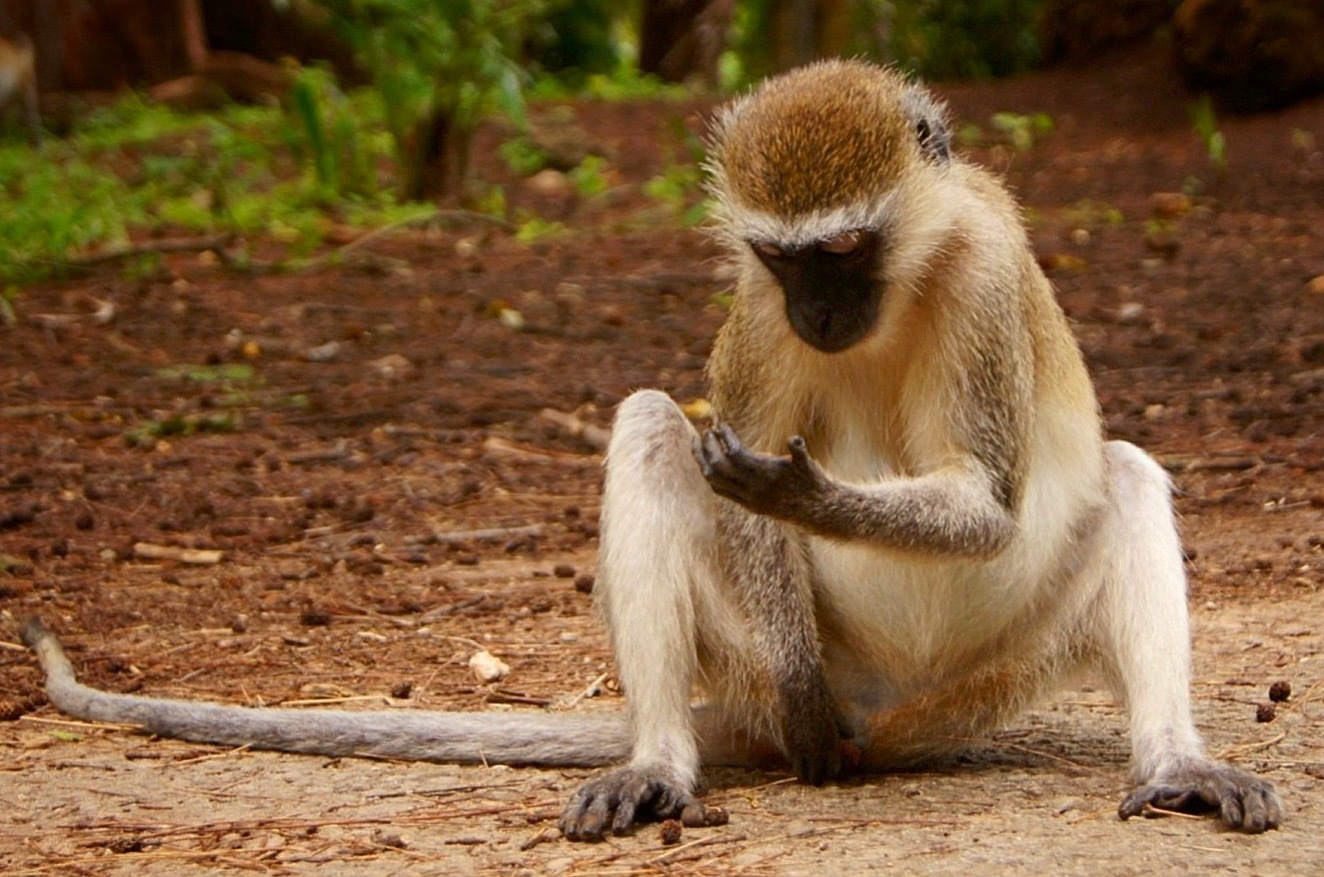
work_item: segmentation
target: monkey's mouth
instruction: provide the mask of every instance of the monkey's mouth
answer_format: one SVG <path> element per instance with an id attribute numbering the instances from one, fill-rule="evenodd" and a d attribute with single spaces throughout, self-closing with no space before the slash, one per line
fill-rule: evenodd
<path id="1" fill-rule="evenodd" d="M 865 338 L 871 331 L 876 321 L 880 296 L 871 293 L 861 300 L 835 301 L 816 298 L 808 300 L 793 298 L 789 293 L 786 297 L 786 312 L 793 331 L 802 340 L 820 352 L 832 354 L 846 350 Z"/>

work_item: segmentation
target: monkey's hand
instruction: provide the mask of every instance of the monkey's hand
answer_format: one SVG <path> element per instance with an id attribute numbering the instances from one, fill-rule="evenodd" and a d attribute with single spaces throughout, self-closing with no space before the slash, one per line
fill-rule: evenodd
<path id="1" fill-rule="evenodd" d="M 720 424 L 703 433 L 695 449 L 695 455 L 704 476 L 714 491 L 756 513 L 794 521 L 800 517 L 803 509 L 813 507 L 829 478 L 809 455 L 803 437 L 793 436 L 788 443 L 789 458 L 756 453 L 747 449 L 729 425 Z"/>
<path id="2" fill-rule="evenodd" d="M 818 785 L 837 778 L 845 771 L 858 765 L 859 751 L 849 742 L 852 735 L 848 725 L 824 685 L 818 689 L 817 694 L 805 693 L 799 703 L 787 703 L 783 730 L 785 754 L 799 780 L 812 785 Z"/>
<path id="3" fill-rule="evenodd" d="M 1135 815 L 1161 815 L 1160 810 L 1189 813 L 1217 812 L 1229 828 L 1250 833 L 1258 833 L 1278 827 L 1282 816 L 1282 806 L 1271 783 L 1227 765 L 1211 761 L 1195 761 L 1163 775 L 1130 793 L 1119 806 L 1119 816 L 1124 820 Z"/>
<path id="4" fill-rule="evenodd" d="M 665 766 L 650 767 L 624 766 L 610 771 L 586 783 L 571 797 L 559 821 L 560 830 L 567 839 L 581 841 L 601 841 L 608 827 L 616 835 L 625 834 L 638 823 L 651 820 L 679 819 L 686 827 L 701 827 L 726 824 L 726 811 L 717 807 L 705 807 L 684 784 L 677 782 Z"/>

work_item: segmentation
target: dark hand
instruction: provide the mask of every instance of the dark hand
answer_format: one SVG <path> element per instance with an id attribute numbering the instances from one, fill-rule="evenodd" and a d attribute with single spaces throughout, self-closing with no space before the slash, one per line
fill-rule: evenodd
<path id="1" fill-rule="evenodd" d="M 788 441 L 789 458 L 756 453 L 747 449 L 730 426 L 721 423 L 702 435 L 695 451 L 702 473 L 716 493 L 738 503 L 753 512 L 785 519 L 794 519 L 799 509 L 811 503 L 827 479 L 822 470 L 810 457 L 802 437 L 796 435 Z"/>
<path id="2" fill-rule="evenodd" d="M 813 786 L 838 778 L 844 771 L 857 766 L 860 752 L 850 743 L 851 731 L 828 694 L 824 691 L 821 697 L 804 699 L 798 704 L 787 704 L 787 712 L 784 728 L 786 755 L 798 779 Z"/>

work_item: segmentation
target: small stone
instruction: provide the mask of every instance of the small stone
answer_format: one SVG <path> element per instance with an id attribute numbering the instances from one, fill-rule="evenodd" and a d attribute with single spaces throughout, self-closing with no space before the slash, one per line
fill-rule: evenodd
<path id="1" fill-rule="evenodd" d="M 378 829 L 373 832 L 373 841 L 379 845 L 399 849 L 406 849 L 408 845 L 407 841 L 398 833 L 393 831 Z"/>
<path id="2" fill-rule="evenodd" d="M 1150 199 L 1150 206 L 1155 216 L 1165 219 L 1176 219 L 1190 212 L 1193 206 L 1192 199 L 1186 194 L 1179 192 L 1155 192 Z"/>
<path id="3" fill-rule="evenodd" d="M 335 359 L 339 354 L 342 346 L 336 341 L 331 341 L 323 344 L 308 348 L 304 353 L 305 360 L 312 362 L 329 362 Z"/>
<path id="4" fill-rule="evenodd" d="M 1272 683 L 1269 688 L 1268 695 L 1271 702 L 1278 703 L 1283 702 L 1289 699 L 1291 695 L 1291 685 L 1289 681 L 1285 680 L 1279 680 Z"/>
<path id="5" fill-rule="evenodd" d="M 454 248 L 456 255 L 461 259 L 468 260 L 478 255 L 479 249 L 478 243 L 472 238 L 461 238 L 455 243 Z"/>
<path id="6" fill-rule="evenodd" d="M 400 354 L 388 354 L 367 364 L 382 377 L 389 380 L 396 380 L 406 378 L 414 372 L 416 367 L 409 359 Z"/>
<path id="7" fill-rule="evenodd" d="M 472 655 L 468 662 L 470 670 L 478 681 L 485 684 L 499 681 L 511 671 L 509 666 L 486 650 L 482 650 Z"/>
<path id="8" fill-rule="evenodd" d="M 1125 324 L 1131 324 L 1139 321 L 1145 312 L 1145 307 L 1142 303 L 1136 302 L 1125 302 L 1118 308 L 1116 318 L 1118 323 Z"/>
<path id="9" fill-rule="evenodd" d="M 546 196 L 564 196 L 573 191 L 573 186 L 566 173 L 550 168 L 545 168 L 529 178 L 528 183 L 531 189 L 538 194 Z"/>

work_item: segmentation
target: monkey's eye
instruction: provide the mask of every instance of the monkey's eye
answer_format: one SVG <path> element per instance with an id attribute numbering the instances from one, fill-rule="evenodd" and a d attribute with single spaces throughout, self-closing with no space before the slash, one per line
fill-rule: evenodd
<path id="1" fill-rule="evenodd" d="M 751 245 L 756 252 L 764 258 L 779 259 L 785 258 L 787 254 L 786 251 L 774 244 L 767 242 L 752 242 Z"/>
<path id="2" fill-rule="evenodd" d="M 858 250 L 863 240 L 863 233 L 859 231 L 851 231 L 837 235 L 818 244 L 819 251 L 835 255 L 848 255 Z"/>

